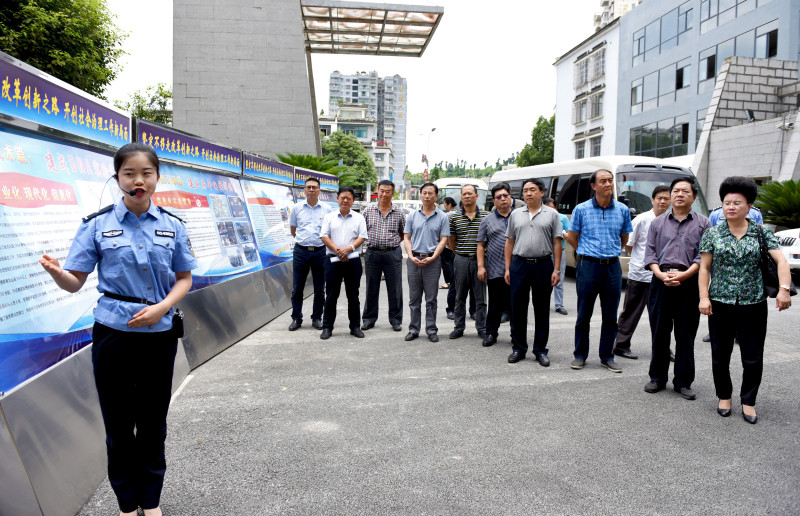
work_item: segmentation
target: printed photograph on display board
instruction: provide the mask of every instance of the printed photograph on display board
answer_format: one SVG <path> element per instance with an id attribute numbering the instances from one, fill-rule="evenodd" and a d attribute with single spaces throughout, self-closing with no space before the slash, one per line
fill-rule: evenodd
<path id="1" fill-rule="evenodd" d="M 246 228 L 236 225 L 237 238 L 240 234 L 254 234 L 262 266 L 266 268 L 290 260 L 292 256 L 294 241 L 290 231 L 289 220 L 294 201 L 291 189 L 287 186 L 244 179 L 241 182 L 252 225 L 248 224 Z"/>
<path id="2" fill-rule="evenodd" d="M 0 391 L 8 391 L 82 348 L 90 342 L 94 307 L 98 298 L 96 272 L 91 274 L 80 292 L 71 294 L 59 288 L 37 261 L 44 253 L 53 256 L 63 264 L 82 218 L 114 202 L 115 197 L 121 194 L 113 178 L 113 156 L 26 133 L 0 128 Z"/>
<path id="3" fill-rule="evenodd" d="M 262 265 L 258 257 L 257 243 L 245 205 L 245 198 L 238 178 L 162 163 L 160 183 L 152 199 L 160 206 L 168 210 L 184 220 L 198 266 L 193 272 L 193 290 L 250 272 L 261 269 Z"/>

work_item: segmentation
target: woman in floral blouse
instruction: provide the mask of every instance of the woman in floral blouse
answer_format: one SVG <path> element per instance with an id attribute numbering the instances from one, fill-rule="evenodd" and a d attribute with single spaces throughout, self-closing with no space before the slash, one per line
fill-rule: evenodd
<path id="1" fill-rule="evenodd" d="M 779 311 L 786 309 L 791 305 L 789 292 L 790 270 L 773 233 L 767 228 L 759 225 L 746 217 L 757 195 L 757 187 L 754 181 L 745 177 L 734 176 L 723 180 L 719 191 L 726 220 L 704 232 L 700 245 L 701 261 L 699 276 L 700 300 L 699 311 L 709 317 L 712 357 L 712 368 L 716 392 L 719 399 L 717 413 L 725 418 L 731 414 L 732 385 L 729 366 L 733 347 L 734 337 L 738 336 L 743 367 L 743 376 L 740 395 L 744 420 L 753 425 L 758 421 L 754 407 L 762 375 L 764 345 L 767 321 L 767 306 L 759 264 L 760 252 L 758 232 L 763 231 L 770 254 L 777 264 L 781 288 L 776 300 Z"/>

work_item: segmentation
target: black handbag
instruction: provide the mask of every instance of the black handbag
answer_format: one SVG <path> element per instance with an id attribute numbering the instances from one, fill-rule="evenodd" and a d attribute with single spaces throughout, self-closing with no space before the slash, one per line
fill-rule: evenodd
<path id="1" fill-rule="evenodd" d="M 775 298 L 780 290 L 780 284 L 778 276 L 777 265 L 773 258 L 770 256 L 762 226 L 758 225 L 758 238 L 760 250 L 759 268 L 761 269 L 765 295 L 770 298 Z M 790 280 L 790 296 L 795 296 L 797 292 L 794 284 Z"/>

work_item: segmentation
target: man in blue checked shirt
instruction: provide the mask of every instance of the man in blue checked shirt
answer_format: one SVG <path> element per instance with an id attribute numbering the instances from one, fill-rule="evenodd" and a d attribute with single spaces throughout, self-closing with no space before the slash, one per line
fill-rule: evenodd
<path id="1" fill-rule="evenodd" d="M 613 349 L 617 331 L 617 314 L 621 293 L 622 274 L 618 258 L 632 231 L 630 211 L 627 206 L 613 199 L 613 173 L 600 169 L 591 174 L 590 182 L 595 196 L 575 207 L 566 237 L 567 241 L 577 250 L 578 258 L 576 270 L 577 282 L 578 311 L 575 329 L 575 344 L 574 359 L 571 363 L 572 369 L 583 369 L 589 352 L 589 336 L 591 316 L 598 294 L 601 302 L 602 320 L 599 354 L 603 366 L 616 373 L 623 371 L 614 360 Z"/>
<path id="2" fill-rule="evenodd" d="M 293 256 L 292 322 L 288 329 L 294 331 L 301 327 L 303 317 L 302 313 L 303 295 L 309 271 L 311 272 L 314 290 L 312 316 L 312 324 L 315 329 L 322 329 L 322 320 L 324 300 L 324 285 L 325 248 L 320 237 L 320 233 L 324 216 L 329 212 L 333 211 L 331 207 L 319 201 L 320 189 L 320 183 L 318 179 L 310 177 L 305 180 L 304 192 L 306 199 L 295 204 L 290 215 L 290 230 L 295 239 Z"/>

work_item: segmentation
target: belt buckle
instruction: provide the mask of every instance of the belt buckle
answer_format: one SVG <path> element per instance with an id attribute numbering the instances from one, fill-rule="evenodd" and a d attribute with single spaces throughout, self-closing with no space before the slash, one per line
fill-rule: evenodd
<path id="1" fill-rule="evenodd" d="M 308 245 L 307 250 L 311 252 L 315 252 L 316 251 L 316 247 L 314 246 L 309 246 Z"/>

